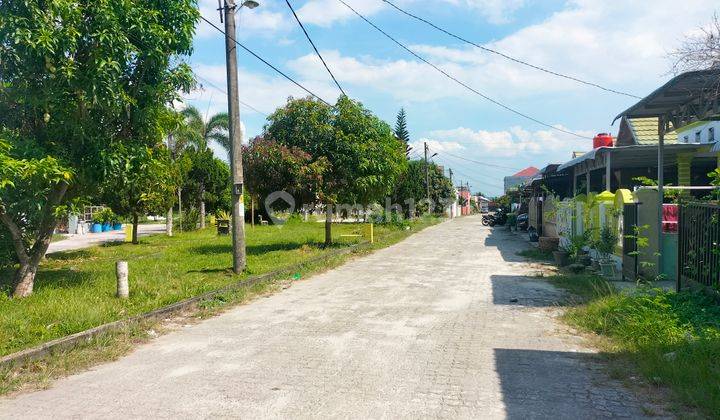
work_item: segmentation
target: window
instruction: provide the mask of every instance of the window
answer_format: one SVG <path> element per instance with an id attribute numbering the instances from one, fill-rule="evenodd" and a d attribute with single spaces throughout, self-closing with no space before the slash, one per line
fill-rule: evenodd
<path id="1" fill-rule="evenodd" d="M 708 130 L 708 142 L 714 142 L 715 140 L 715 128 L 713 127 L 709 127 Z"/>
<path id="2" fill-rule="evenodd" d="M 695 131 L 695 143 L 700 143 L 701 141 L 701 131 L 697 131 L 696 133 Z"/>
<path id="3" fill-rule="evenodd" d="M 686 143 L 690 142 L 689 141 L 689 137 L 690 136 L 686 135 L 683 138 L 683 142 Z"/>

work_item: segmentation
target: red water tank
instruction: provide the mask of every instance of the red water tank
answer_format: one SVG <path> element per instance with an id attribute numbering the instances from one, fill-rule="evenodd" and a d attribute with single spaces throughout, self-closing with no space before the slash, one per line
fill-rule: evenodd
<path id="1" fill-rule="evenodd" d="M 613 138 L 610 134 L 606 133 L 598 133 L 593 139 L 593 149 L 596 149 L 600 147 L 613 147 Z"/>

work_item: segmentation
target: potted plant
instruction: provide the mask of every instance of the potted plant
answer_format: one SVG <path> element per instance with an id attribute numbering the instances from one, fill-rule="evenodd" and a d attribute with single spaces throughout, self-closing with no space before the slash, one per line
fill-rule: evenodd
<path id="1" fill-rule="evenodd" d="M 123 226 L 119 218 L 116 214 L 113 213 L 112 224 L 112 230 L 117 231 L 119 231 L 123 229 Z"/>
<path id="2" fill-rule="evenodd" d="M 217 235 L 229 235 L 230 225 L 230 215 L 225 211 L 218 211 L 216 215 L 216 219 Z"/>
<path id="3" fill-rule="evenodd" d="M 115 217 L 113 211 L 108 208 L 104 208 L 100 213 L 100 219 L 102 226 L 102 232 L 107 232 L 112 230 L 112 219 Z"/>
<path id="4" fill-rule="evenodd" d="M 560 267 L 563 267 L 569 264 L 569 253 L 565 248 L 565 246 L 553 251 L 553 257 L 556 265 Z"/>
<path id="5" fill-rule="evenodd" d="M 599 237 L 595 244 L 595 248 L 599 255 L 599 261 L 598 261 L 601 272 L 604 277 L 610 278 L 615 277 L 615 263 L 612 258 L 618 240 L 618 236 L 614 230 L 608 226 L 606 226 L 601 229 Z"/>
<path id="6" fill-rule="evenodd" d="M 98 233 L 102 232 L 103 217 L 102 212 L 99 212 L 94 214 L 92 218 L 91 233 Z"/>

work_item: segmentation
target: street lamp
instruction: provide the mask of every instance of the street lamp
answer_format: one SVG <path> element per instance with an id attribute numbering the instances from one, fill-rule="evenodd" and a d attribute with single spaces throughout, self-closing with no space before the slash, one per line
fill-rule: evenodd
<path id="1" fill-rule="evenodd" d="M 257 1 L 251 0 L 247 0 L 243 2 L 242 2 L 240 7 L 248 7 L 249 9 L 253 9 L 259 6 L 259 4 Z"/>

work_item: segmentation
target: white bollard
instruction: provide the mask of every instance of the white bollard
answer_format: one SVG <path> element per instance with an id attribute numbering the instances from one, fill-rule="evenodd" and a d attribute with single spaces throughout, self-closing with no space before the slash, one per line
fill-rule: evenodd
<path id="1" fill-rule="evenodd" d="M 128 265 L 127 261 L 118 261 L 116 264 L 117 288 L 117 297 L 125 299 L 129 297 L 129 284 L 128 280 L 129 272 Z"/>

